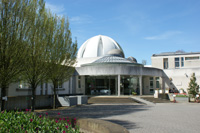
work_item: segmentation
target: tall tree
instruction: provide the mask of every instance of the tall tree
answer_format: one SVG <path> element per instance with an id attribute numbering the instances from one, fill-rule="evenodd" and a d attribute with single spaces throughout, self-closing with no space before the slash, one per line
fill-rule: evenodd
<path id="1" fill-rule="evenodd" d="M 195 97 L 198 92 L 199 86 L 196 82 L 196 78 L 195 73 L 193 73 L 190 79 L 189 85 L 188 88 L 189 86 L 188 90 L 188 94 L 192 94 L 193 97 Z"/>
<path id="2" fill-rule="evenodd" d="M 47 68 L 46 61 L 48 56 L 47 47 L 47 39 L 46 37 L 48 33 L 47 32 L 48 26 L 47 28 L 48 23 L 48 19 L 47 12 L 45 8 L 45 4 L 43 0 L 33 0 L 32 3 L 31 12 L 32 10 L 32 15 L 30 19 L 31 23 L 30 21 L 31 26 L 30 31 L 28 35 L 28 50 L 27 48 L 28 55 L 25 60 L 24 65 L 23 80 L 25 80 L 30 86 L 32 90 L 32 99 L 31 97 L 32 103 L 32 107 L 31 108 L 33 112 L 35 108 L 36 93 L 36 89 L 39 84 L 45 77 L 47 73 Z"/>
<path id="3" fill-rule="evenodd" d="M 57 107 L 56 106 L 55 102 L 56 98 L 56 90 L 58 87 L 58 85 L 63 83 L 63 82 L 68 80 L 72 75 L 74 71 L 74 67 L 73 66 L 76 61 L 77 46 L 77 42 L 76 40 L 74 44 L 72 41 L 70 28 L 69 30 L 69 23 L 67 18 L 67 20 L 63 17 L 64 18 L 60 18 L 55 16 L 53 19 L 53 17 L 49 17 L 52 18 L 50 23 L 49 23 L 51 28 L 50 29 L 48 39 L 48 51 L 50 52 L 48 62 L 48 77 L 52 83 L 53 84 L 53 88 L 52 88 L 54 93 L 53 108 Z"/>
<path id="4" fill-rule="evenodd" d="M 5 102 L 6 101 L 1 99 L 6 96 L 7 96 L 9 84 L 15 81 L 18 77 L 22 71 L 24 59 L 25 56 L 26 58 L 26 52 L 25 48 L 26 48 L 27 39 L 26 35 L 28 34 L 30 28 L 29 25 L 30 21 L 29 21 L 28 17 L 32 15 L 30 10 L 31 4 L 29 0 L 0 0 L 0 78 L 1 98 L 0 102 L 1 104 L 1 110 L 4 110 Z"/>

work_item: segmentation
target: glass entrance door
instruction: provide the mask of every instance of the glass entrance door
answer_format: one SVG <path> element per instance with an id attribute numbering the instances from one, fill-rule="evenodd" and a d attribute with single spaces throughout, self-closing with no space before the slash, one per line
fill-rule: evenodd
<path id="1" fill-rule="evenodd" d="M 87 76 L 85 77 L 86 81 L 85 79 L 86 84 L 85 84 L 86 86 L 85 91 L 86 89 L 86 94 L 89 95 L 117 95 L 117 84 L 116 86 L 117 80 L 117 76 Z"/>

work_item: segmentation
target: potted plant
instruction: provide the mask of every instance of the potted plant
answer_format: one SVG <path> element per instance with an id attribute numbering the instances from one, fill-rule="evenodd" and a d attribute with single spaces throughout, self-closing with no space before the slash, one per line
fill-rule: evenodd
<path id="1" fill-rule="evenodd" d="M 133 91 L 132 90 L 132 95 L 137 95 L 137 93 Z"/>

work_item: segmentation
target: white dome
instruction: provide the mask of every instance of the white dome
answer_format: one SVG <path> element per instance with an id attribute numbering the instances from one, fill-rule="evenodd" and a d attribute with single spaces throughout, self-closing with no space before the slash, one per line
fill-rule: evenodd
<path id="1" fill-rule="evenodd" d="M 100 35 L 96 35 L 98 36 L 95 36 L 89 39 L 83 43 L 78 52 L 77 57 L 77 58 L 94 57 L 98 57 L 102 56 L 107 55 L 110 50 L 114 49 L 118 49 L 122 51 L 123 53 L 123 51 L 119 44 L 111 38 L 106 36 Z"/>

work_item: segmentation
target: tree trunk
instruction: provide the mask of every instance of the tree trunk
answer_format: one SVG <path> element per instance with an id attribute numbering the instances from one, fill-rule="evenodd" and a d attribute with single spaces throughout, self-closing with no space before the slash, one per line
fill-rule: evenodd
<path id="1" fill-rule="evenodd" d="M 56 107 L 56 87 L 54 85 L 54 90 L 53 103 L 53 109 L 57 108 Z"/>
<path id="2" fill-rule="evenodd" d="M 6 90 L 7 88 L 6 87 L 2 87 L 1 90 L 1 100 L 0 98 L 1 107 L 0 111 L 6 110 L 5 109 L 5 105 L 6 101 L 2 99 L 4 98 L 3 97 L 7 96 L 6 95 Z"/>
<path id="3" fill-rule="evenodd" d="M 36 88 L 34 87 L 32 87 L 32 95 L 31 99 L 32 103 L 31 110 L 33 113 L 35 109 L 35 100 L 36 100 L 35 96 L 35 92 Z"/>

